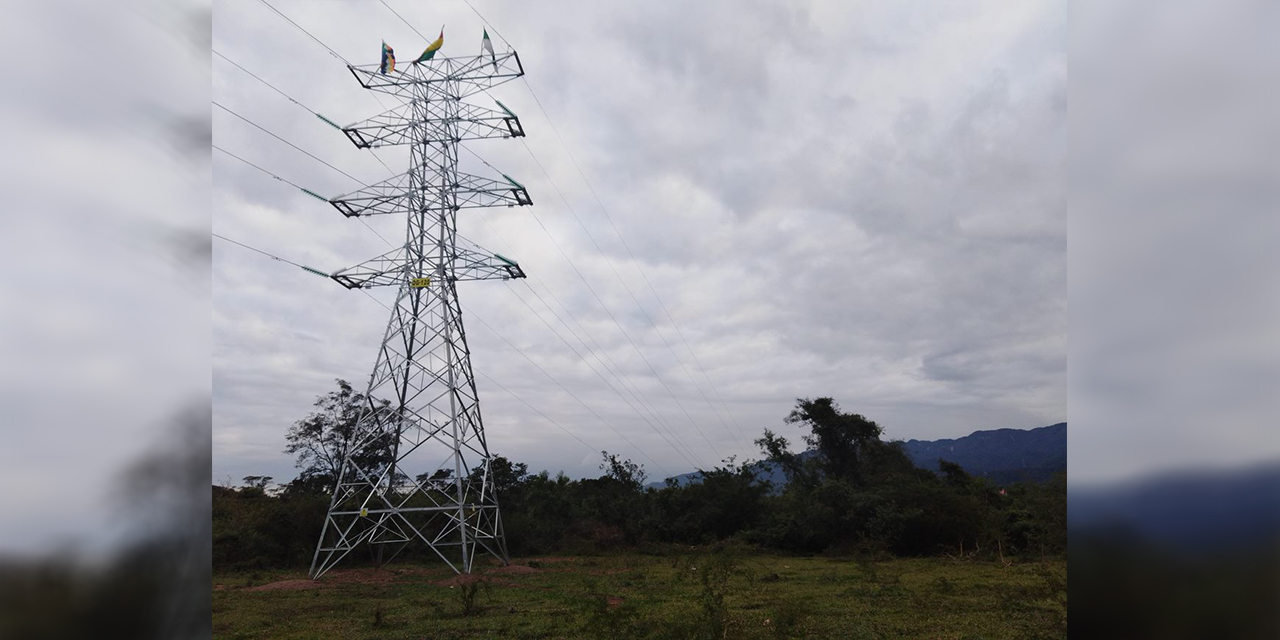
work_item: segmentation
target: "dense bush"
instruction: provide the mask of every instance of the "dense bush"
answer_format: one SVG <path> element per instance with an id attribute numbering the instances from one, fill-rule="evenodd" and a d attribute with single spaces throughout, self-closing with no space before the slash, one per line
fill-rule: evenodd
<path id="1" fill-rule="evenodd" d="M 644 469 L 605 452 L 601 477 L 578 480 L 546 473 L 528 474 L 527 466 L 499 456 L 491 464 L 510 553 L 519 556 L 553 553 L 596 553 L 657 544 L 704 545 L 734 537 L 765 547 L 799 553 L 837 553 L 1003 557 L 1018 554 L 1038 556 L 1066 551 L 1066 472 L 1047 484 L 1019 483 L 1001 488 L 984 479 L 971 477 L 957 465 L 942 462 L 939 475 L 914 467 L 897 443 L 880 441 L 880 426 L 860 415 L 842 413 L 831 399 L 801 400 L 787 421 L 810 429 L 804 440 L 817 454 L 803 457 L 789 451 L 786 439 L 767 431 L 758 442 L 768 461 L 787 472 L 786 487 L 773 487 L 754 478 L 758 465 L 732 463 L 702 473 L 700 482 L 646 490 Z M 276 495 L 267 495 L 260 477 L 241 489 L 213 487 L 214 566 L 220 569 L 299 566 L 309 564 L 328 503 L 323 474 L 305 473 Z"/>
<path id="2" fill-rule="evenodd" d="M 213 539 L 213 565 L 220 569 L 251 569 L 275 567 L 301 566 L 310 562 L 329 501 L 323 493 L 316 491 L 299 491 L 290 486 L 279 496 L 268 496 L 260 486 L 235 489 L 214 486 L 212 509 Z"/>

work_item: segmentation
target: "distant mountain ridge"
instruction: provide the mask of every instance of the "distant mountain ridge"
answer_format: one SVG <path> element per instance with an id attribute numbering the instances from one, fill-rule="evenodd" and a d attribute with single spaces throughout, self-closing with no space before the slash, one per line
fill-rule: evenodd
<path id="1" fill-rule="evenodd" d="M 939 458 L 961 465 L 971 475 L 988 478 L 999 485 L 1020 481 L 1044 482 L 1067 467 L 1067 422 L 1028 430 L 1007 428 L 992 430 L 979 430 L 961 438 L 926 441 L 912 439 L 903 443 L 904 450 L 915 466 L 937 472 Z M 771 463 L 763 461 L 755 464 L 757 477 L 772 482 L 776 487 L 785 484 L 785 475 Z M 700 474 L 693 472 L 672 477 L 681 485 L 696 481 Z M 664 482 L 653 482 L 648 487 L 659 488 L 665 486 Z M 805 458 L 814 455 L 813 450 L 799 454 Z"/>
<path id="2" fill-rule="evenodd" d="M 1280 461 L 1272 461 L 1242 468 L 1176 470 L 1134 480 L 1096 487 L 1072 488 L 1068 494 L 1068 527 L 1071 532 L 1134 535 L 1137 540 L 1186 551 L 1226 551 L 1273 545 L 1280 539 Z"/>
<path id="3" fill-rule="evenodd" d="M 904 443 L 904 448 L 911 459 L 918 467 L 938 471 L 938 460 L 943 459 L 958 464 L 972 475 L 988 478 L 999 484 L 1021 481 L 1044 482 L 1067 467 L 1067 424 L 1065 422 L 1029 430 L 1003 429 L 976 431 L 962 438 L 929 441 L 909 440 Z"/>

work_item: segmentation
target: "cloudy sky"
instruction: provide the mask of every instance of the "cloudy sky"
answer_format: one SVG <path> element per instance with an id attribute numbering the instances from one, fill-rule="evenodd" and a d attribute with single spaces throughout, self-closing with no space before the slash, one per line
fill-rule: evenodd
<path id="1" fill-rule="evenodd" d="M 620 6 L 596 2 L 476 2 L 487 24 L 462 0 L 427 4 L 388 0 L 391 8 L 427 37 L 445 27 L 444 55 L 475 55 L 486 25 L 498 49 L 516 48 L 528 76 L 492 92 L 520 116 L 528 138 L 470 143 L 469 148 L 529 187 L 535 206 L 461 212 L 459 233 L 522 264 L 528 280 L 460 285 L 490 448 L 538 469 L 593 476 L 602 448 L 644 463 L 654 478 L 735 456 L 757 456 L 751 442 L 765 427 L 799 439 L 782 421 L 797 397 L 826 396 L 879 422 L 893 439 L 959 437 L 977 429 L 1037 427 L 1066 420 L 1066 7 L 1064 3 L 645 2 Z M 337 378 L 366 383 L 388 312 L 363 294 L 219 240 L 213 262 L 213 478 L 221 482 L 256 473 L 287 481 L 297 473 L 283 450 L 285 432 Z M 259 1 L 220 0 L 214 7 L 212 95 L 216 102 L 368 184 L 390 174 L 372 154 L 228 61 L 233 61 L 308 107 L 344 125 L 373 115 L 394 103 L 360 88 L 339 59 Z M 404 233 L 402 216 L 361 223 L 225 154 L 213 152 L 213 232 L 327 272 L 374 257 Z M 407 63 L 427 42 L 383 4 L 271 0 L 272 5 L 341 56 L 359 64 L 376 62 L 382 39 Z M 295 183 L 330 197 L 360 184 L 214 106 L 214 144 Z M 407 151 L 392 147 L 375 153 L 397 173 L 407 167 Z M 464 153 L 462 170 L 482 174 L 489 170 Z M 654 428 L 675 433 L 679 451 Z M 372 294 L 386 304 L 392 290 Z"/>

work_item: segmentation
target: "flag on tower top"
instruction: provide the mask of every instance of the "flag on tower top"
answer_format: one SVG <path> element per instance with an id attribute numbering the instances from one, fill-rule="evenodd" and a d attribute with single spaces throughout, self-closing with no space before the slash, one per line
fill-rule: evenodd
<path id="1" fill-rule="evenodd" d="M 490 39 L 487 33 L 487 29 L 485 29 L 483 34 L 482 43 L 482 49 L 488 52 L 491 56 L 494 72 L 497 72 L 496 54 L 495 53 Z"/>
<path id="2" fill-rule="evenodd" d="M 427 47 L 421 55 L 415 62 L 421 62 L 431 60 L 435 54 L 442 46 L 444 42 L 443 31 L 442 27 L 439 37 Z"/>
<path id="3" fill-rule="evenodd" d="M 385 74 L 395 71 L 395 63 L 394 50 L 383 41 L 381 54 L 380 73 Z"/>

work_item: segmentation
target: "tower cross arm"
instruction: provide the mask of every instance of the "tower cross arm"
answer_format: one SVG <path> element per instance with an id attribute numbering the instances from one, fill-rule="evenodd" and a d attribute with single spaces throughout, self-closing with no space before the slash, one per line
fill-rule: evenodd
<path id="1" fill-rule="evenodd" d="M 415 209 L 414 201 L 420 201 L 423 211 L 439 211 L 446 208 L 454 210 L 500 206 L 517 206 L 532 205 L 532 200 L 524 185 L 505 175 L 499 180 L 458 172 L 455 180 L 442 184 L 434 181 L 414 187 L 408 173 L 399 175 L 328 200 L 331 205 L 348 217 L 402 213 Z M 453 204 L 445 205 L 449 201 L 448 194 L 454 194 Z M 414 196 L 415 189 L 422 197 L 421 201 Z"/>
<path id="2" fill-rule="evenodd" d="M 428 255 L 414 267 L 405 248 L 399 248 L 361 263 L 333 273 L 330 278 L 349 289 L 364 289 L 383 286 L 400 286 L 406 284 L 415 288 L 424 288 L 437 285 L 438 274 L 444 272 L 454 281 L 503 280 L 525 278 L 526 274 L 516 261 L 459 238 L 455 254 L 443 270 L 439 268 L 439 259 Z"/>
<path id="3" fill-rule="evenodd" d="M 419 142 L 436 143 L 456 142 L 481 139 L 523 137 L 525 133 L 517 116 L 498 101 L 498 109 L 491 109 L 459 101 L 457 111 L 447 112 L 441 103 L 426 103 L 425 108 L 428 117 L 424 120 L 415 120 L 411 104 L 403 105 L 368 119 L 341 128 L 344 134 L 359 148 L 366 148 L 410 144 Z"/>
<path id="4" fill-rule="evenodd" d="M 485 91 L 523 76 L 524 72 L 517 53 L 513 50 L 491 56 L 487 54 L 470 57 L 436 58 L 421 62 L 411 62 L 398 71 L 386 74 L 380 73 L 380 64 L 348 65 L 350 71 L 363 88 L 411 99 L 419 90 L 415 85 L 446 84 L 457 86 L 455 99 Z"/>

